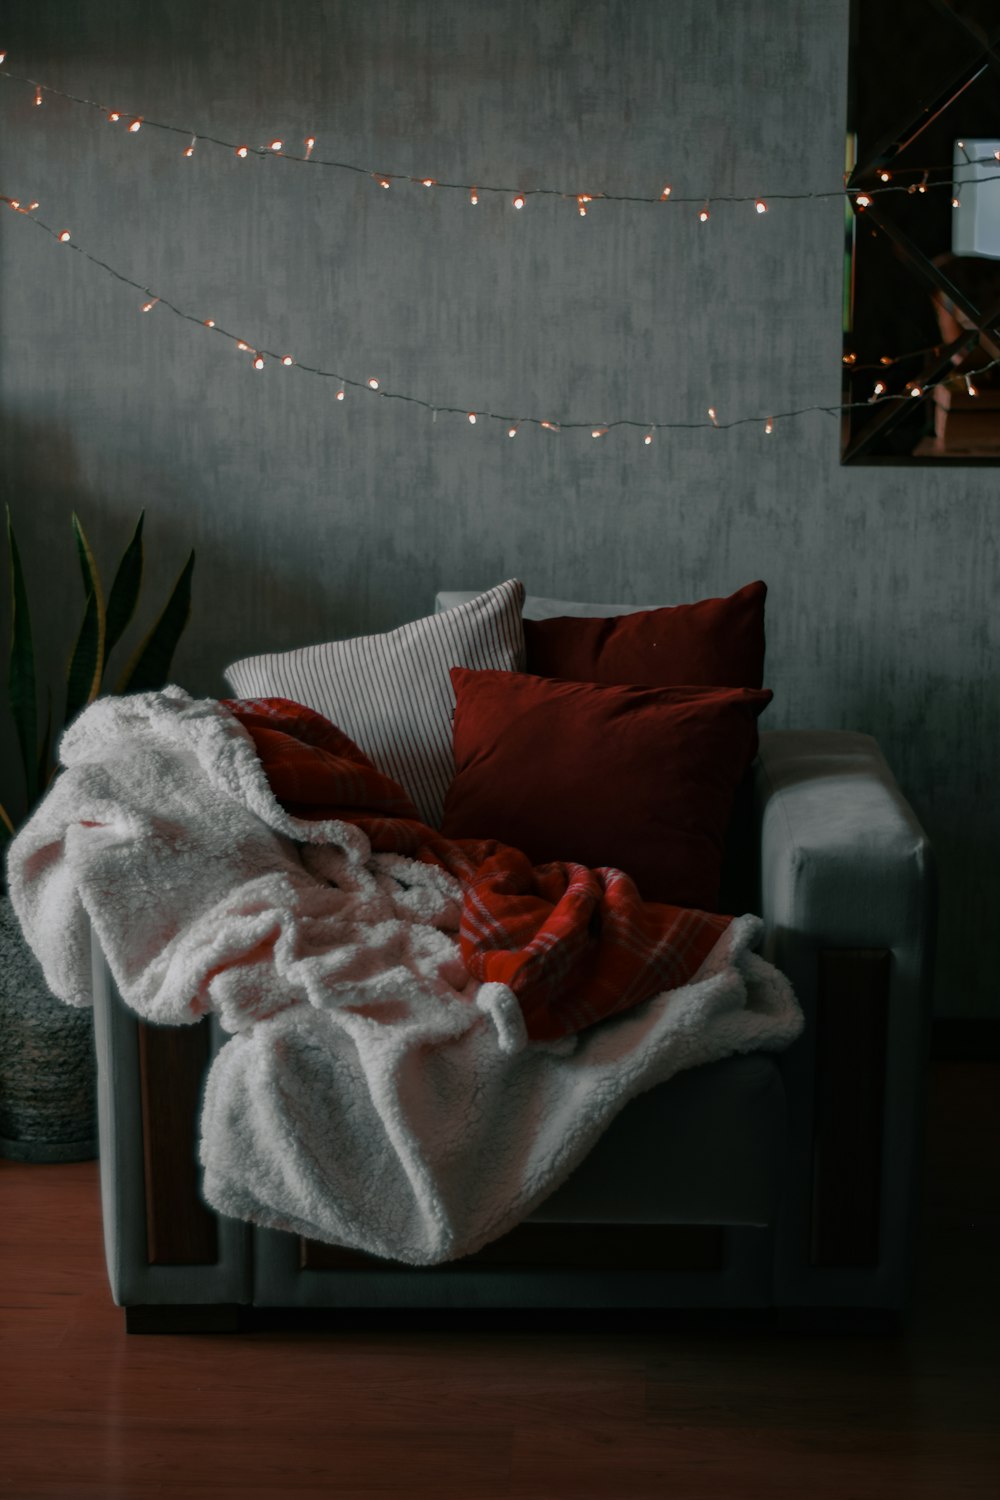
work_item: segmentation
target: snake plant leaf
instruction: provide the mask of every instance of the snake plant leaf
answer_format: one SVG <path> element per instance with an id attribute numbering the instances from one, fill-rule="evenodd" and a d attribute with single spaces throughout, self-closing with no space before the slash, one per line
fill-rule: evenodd
<path id="1" fill-rule="evenodd" d="M 120 561 L 107 602 L 104 664 L 126 629 L 134 614 L 140 590 L 143 572 L 143 548 L 142 535 L 145 512 L 140 512 L 133 535 Z"/>
<path id="2" fill-rule="evenodd" d="M 51 691 L 47 696 L 47 705 L 46 724 L 39 749 L 38 758 L 38 781 L 40 794 L 45 792 L 54 774 L 55 768 L 51 761 L 52 731 L 52 710 Z"/>
<path id="3" fill-rule="evenodd" d="M 64 722 L 67 726 L 90 700 L 99 663 L 100 635 L 97 598 L 92 592 L 87 598 L 84 616 L 67 669 L 67 683 Z"/>
<path id="4" fill-rule="evenodd" d="M 166 685 L 174 651 L 188 620 L 191 600 L 191 583 L 196 553 L 192 550 L 160 616 L 130 662 L 117 688 L 118 693 L 158 690 Z"/>
<path id="5" fill-rule="evenodd" d="M 96 698 L 100 691 L 104 665 L 106 620 L 103 592 L 91 549 L 78 517 L 74 513 L 72 523 L 87 596 L 84 617 L 68 666 L 65 723 L 69 724 L 84 705 Z"/>
<path id="6" fill-rule="evenodd" d="M 37 758 L 37 714 L 35 669 L 29 607 L 17 545 L 8 507 L 7 518 L 11 596 L 11 633 L 8 678 L 9 703 L 14 723 L 24 769 L 27 808 L 32 810 L 38 795 Z"/>

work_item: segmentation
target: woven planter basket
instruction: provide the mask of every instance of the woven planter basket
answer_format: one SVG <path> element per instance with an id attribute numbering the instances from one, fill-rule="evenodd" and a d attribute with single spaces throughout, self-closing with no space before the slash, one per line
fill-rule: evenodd
<path id="1" fill-rule="evenodd" d="M 0 898 L 0 1156 L 19 1161 L 56 1162 L 87 1160 L 97 1156 L 96 1105 L 96 1068 L 91 1010 L 68 1006 L 51 995 L 37 960 L 26 943 L 7 896 Z"/>

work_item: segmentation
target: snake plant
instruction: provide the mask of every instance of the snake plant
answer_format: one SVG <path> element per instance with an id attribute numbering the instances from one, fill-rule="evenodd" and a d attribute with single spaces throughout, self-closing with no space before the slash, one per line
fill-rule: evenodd
<path id="1" fill-rule="evenodd" d="M 67 666 L 63 724 L 68 724 L 85 705 L 101 695 L 109 656 L 123 636 L 134 615 L 142 584 L 144 512 L 140 514 L 132 536 L 122 556 L 106 599 L 94 556 L 79 518 L 73 513 L 71 522 L 85 595 L 84 616 Z M 8 700 L 23 767 L 26 813 L 30 813 L 45 791 L 53 774 L 52 749 L 53 730 L 51 698 L 48 704 L 44 732 L 38 734 L 38 694 L 28 597 L 9 509 L 7 515 L 10 587 L 10 651 L 8 677 Z M 175 648 L 188 620 L 195 555 L 192 550 L 155 625 L 137 647 L 114 689 L 119 693 L 153 690 L 165 686 Z M 4 805 L 0 803 L 0 841 L 14 833 L 14 822 Z"/>

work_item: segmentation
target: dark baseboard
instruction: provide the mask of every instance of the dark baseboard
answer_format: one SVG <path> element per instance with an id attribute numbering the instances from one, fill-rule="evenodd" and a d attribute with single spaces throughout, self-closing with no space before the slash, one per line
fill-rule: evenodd
<path id="1" fill-rule="evenodd" d="M 1000 1061 L 1000 1018 L 937 1018 L 932 1021 L 931 1042 L 931 1056 L 933 1060 L 952 1061 Z"/>

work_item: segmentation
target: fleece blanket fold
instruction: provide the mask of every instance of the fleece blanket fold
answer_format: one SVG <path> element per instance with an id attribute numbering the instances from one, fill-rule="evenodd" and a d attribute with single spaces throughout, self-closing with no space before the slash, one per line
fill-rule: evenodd
<path id="1" fill-rule="evenodd" d="M 467 841 L 455 846 L 417 822 L 409 800 L 327 722 L 272 701 L 225 705 L 169 690 L 95 702 L 63 735 L 62 772 L 8 854 L 10 897 L 53 991 L 71 1004 L 89 1003 L 90 930 L 93 925 L 126 1003 L 150 1022 L 184 1025 L 213 1010 L 231 1036 L 211 1064 L 200 1125 L 204 1197 L 221 1212 L 420 1266 L 468 1254 L 520 1221 L 570 1174 L 627 1100 L 684 1068 L 754 1048 L 784 1048 L 800 1033 L 803 1019 L 786 980 L 752 952 L 761 924 L 643 905 L 625 876 L 556 865 L 536 871 L 504 846 Z"/>

